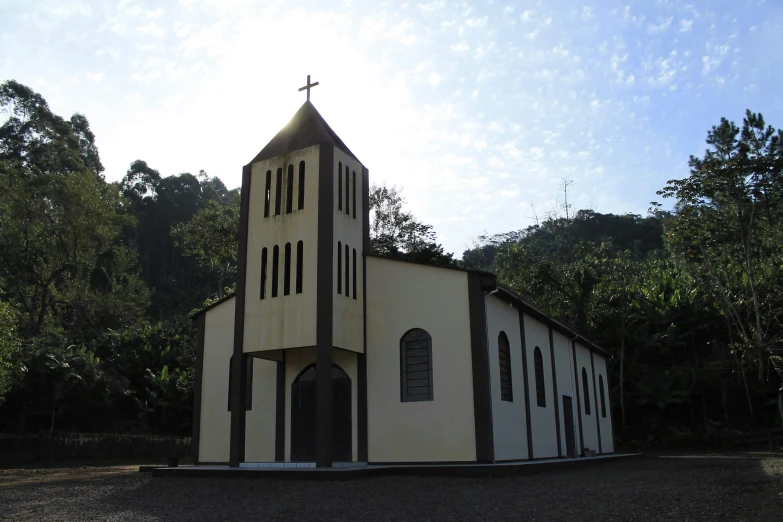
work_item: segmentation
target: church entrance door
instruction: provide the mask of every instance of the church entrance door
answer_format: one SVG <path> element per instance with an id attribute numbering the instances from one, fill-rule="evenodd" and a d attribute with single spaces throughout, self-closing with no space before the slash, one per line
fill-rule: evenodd
<path id="1" fill-rule="evenodd" d="M 317 367 L 313 364 L 304 369 L 291 384 L 291 461 L 314 462 L 316 458 L 317 433 L 316 428 L 316 406 L 317 400 L 315 376 Z M 332 424 L 333 428 L 333 461 L 352 461 L 352 422 L 351 380 L 342 368 L 332 364 L 333 412 Z"/>

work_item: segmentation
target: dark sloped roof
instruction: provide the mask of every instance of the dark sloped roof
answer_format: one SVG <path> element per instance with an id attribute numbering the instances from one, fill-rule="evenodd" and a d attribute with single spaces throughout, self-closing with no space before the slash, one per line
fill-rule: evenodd
<path id="1" fill-rule="evenodd" d="M 294 115 L 289 123 L 279 131 L 275 137 L 260 151 L 250 163 L 254 163 L 321 143 L 331 144 L 358 161 L 356 157 L 329 126 L 311 102 L 307 100 Z"/>

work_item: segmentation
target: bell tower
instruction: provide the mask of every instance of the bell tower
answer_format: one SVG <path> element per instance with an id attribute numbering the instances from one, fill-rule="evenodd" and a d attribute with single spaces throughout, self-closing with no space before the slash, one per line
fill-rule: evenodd
<path id="1" fill-rule="evenodd" d="M 231 420 L 230 465 L 235 466 L 244 461 L 246 365 L 248 356 L 278 361 L 278 373 L 286 371 L 287 353 L 314 352 L 316 369 L 315 460 L 318 467 L 331 467 L 333 459 L 332 369 L 334 349 L 349 353 L 357 369 L 357 383 L 364 381 L 364 301 L 365 273 L 364 255 L 369 249 L 369 198 L 368 171 L 329 126 L 309 100 L 310 80 L 308 76 L 308 98 L 285 127 L 243 168 L 241 195 L 236 305 L 231 373 L 238 385 L 231 388 Z M 361 419 L 361 397 L 353 397 L 354 409 L 359 412 L 358 439 L 366 442 L 366 419 Z M 285 412 L 285 400 L 278 397 L 277 423 Z M 285 441 L 277 441 L 279 455 L 283 453 Z M 363 447 L 355 440 L 361 458 Z M 360 435 L 364 424 L 365 436 Z"/>

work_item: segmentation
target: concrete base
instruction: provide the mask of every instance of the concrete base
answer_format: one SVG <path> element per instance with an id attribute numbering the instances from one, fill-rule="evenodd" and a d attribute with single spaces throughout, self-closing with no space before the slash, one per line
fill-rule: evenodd
<path id="1" fill-rule="evenodd" d="M 238 468 L 225 465 L 197 465 L 173 467 L 145 467 L 139 471 L 151 471 L 153 477 L 204 478 L 220 477 L 225 478 L 285 479 L 308 480 L 341 480 L 390 475 L 444 476 L 462 477 L 479 476 L 500 476 L 519 475 L 554 470 L 565 470 L 608 462 L 641 455 L 642 454 L 616 454 L 577 458 L 562 458 L 494 463 L 402 464 L 340 463 L 333 468 L 318 468 L 310 463 L 245 463 Z"/>

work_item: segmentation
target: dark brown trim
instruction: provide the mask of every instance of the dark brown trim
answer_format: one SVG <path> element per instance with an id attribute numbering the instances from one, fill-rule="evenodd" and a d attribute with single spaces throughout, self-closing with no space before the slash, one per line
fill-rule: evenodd
<path id="1" fill-rule="evenodd" d="M 608 361 L 605 360 L 605 370 L 606 398 L 608 405 L 609 413 L 609 417 L 611 425 L 610 434 L 613 451 L 604 454 L 611 454 L 616 451 L 616 447 L 615 428 L 613 412 L 610 389 L 608 378 L 609 369 L 608 368 Z"/>
<path id="2" fill-rule="evenodd" d="M 276 406 L 275 429 L 275 462 L 283 462 L 285 459 L 285 396 L 286 392 L 285 381 L 285 370 L 286 366 L 285 359 L 281 362 L 276 362 Z"/>
<path id="3" fill-rule="evenodd" d="M 487 342 L 485 296 L 480 275 L 475 273 L 468 273 L 467 279 L 472 367 L 476 455 L 476 462 L 494 462 L 494 443 L 489 358 Z"/>
<path id="4" fill-rule="evenodd" d="M 357 377 L 358 375 L 357 389 L 357 458 L 359 462 L 366 462 L 368 457 L 367 453 L 368 451 L 367 425 L 368 421 L 367 414 L 367 387 L 366 358 L 366 354 L 357 354 Z"/>
<path id="5" fill-rule="evenodd" d="M 332 426 L 332 376 L 333 302 L 334 296 L 333 281 L 334 273 L 333 266 L 334 212 L 334 145 L 321 141 L 319 148 L 318 223 L 316 309 L 316 387 L 317 393 L 316 416 L 317 445 L 316 450 L 316 467 L 331 467 L 333 463 Z"/>
<path id="6" fill-rule="evenodd" d="M 203 365 L 205 334 L 205 324 L 206 314 L 203 314 L 192 320 L 192 324 L 197 330 L 197 345 L 195 362 L 194 367 L 194 395 L 192 417 L 191 457 L 194 464 L 199 464 L 198 460 L 200 447 L 200 429 L 203 375 Z"/>
<path id="7" fill-rule="evenodd" d="M 367 395 L 367 356 L 368 352 L 367 333 L 367 269 L 366 254 L 370 251 L 369 232 L 369 170 L 362 165 L 361 174 L 361 202 L 362 208 L 360 217 L 362 221 L 362 274 L 363 342 L 364 353 L 359 355 L 357 361 L 358 365 L 357 428 L 357 457 L 360 462 L 368 462 L 368 418 Z"/>
<path id="8" fill-rule="evenodd" d="M 245 445 L 245 425 L 246 421 L 245 398 L 247 381 L 246 368 L 246 360 L 243 351 L 245 307 L 248 232 L 251 177 L 252 165 L 247 165 L 243 168 L 241 189 L 238 258 L 234 330 L 233 363 L 230 370 L 237 378 L 233 380 L 238 384 L 232 387 L 232 400 L 229 462 L 231 467 L 238 467 L 240 462 L 244 461 Z"/>
<path id="9" fill-rule="evenodd" d="M 528 460 L 533 460 L 533 446 L 530 403 L 530 394 L 529 383 L 528 364 L 526 348 L 525 326 L 524 321 L 524 315 L 522 311 L 518 310 L 520 334 L 523 373 L 524 389 L 525 415 L 526 419 L 526 432 L 528 456 Z"/>
<path id="10" fill-rule="evenodd" d="M 554 396 L 554 405 L 556 433 L 557 439 L 558 457 L 562 457 L 562 447 L 560 423 L 560 406 L 559 408 L 560 398 L 558 393 L 557 382 L 556 359 L 555 355 L 553 337 L 553 330 L 550 324 L 548 329 L 551 360 L 551 367 Z"/>
<path id="11" fill-rule="evenodd" d="M 580 452 L 580 456 L 583 456 L 585 447 L 583 434 L 582 417 L 581 395 L 579 389 L 579 379 L 580 377 L 577 364 L 576 351 L 576 341 L 572 340 L 573 373 L 573 376 L 575 384 L 575 390 L 574 392 L 576 396 L 578 416 L 578 421 Z"/>
<path id="12" fill-rule="evenodd" d="M 591 351 L 590 357 L 592 377 L 594 396 L 594 401 L 595 407 L 593 412 L 596 419 L 596 423 L 598 439 L 598 449 L 599 454 L 602 454 L 602 444 L 600 424 L 600 410 L 598 400 L 598 393 L 596 387 L 595 371 L 594 364 L 593 354 Z"/>

